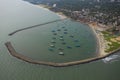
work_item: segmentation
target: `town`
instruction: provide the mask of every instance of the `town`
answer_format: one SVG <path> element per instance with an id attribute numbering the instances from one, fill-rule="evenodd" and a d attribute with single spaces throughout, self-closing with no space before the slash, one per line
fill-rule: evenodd
<path id="1" fill-rule="evenodd" d="M 79 20 L 85 22 L 94 22 L 99 23 L 105 26 L 104 30 L 108 29 L 112 29 L 113 32 L 118 32 L 119 34 L 120 26 L 120 0 L 77 0 L 74 2 L 73 0 L 69 0 L 69 3 L 68 0 L 51 0 L 53 1 L 45 0 L 26 0 L 24 1 L 28 1 L 34 4 L 43 4 L 47 6 L 45 7 L 49 7 L 49 9 L 55 12 L 61 12 L 67 16 L 75 20 Z"/>
<path id="2" fill-rule="evenodd" d="M 107 53 L 119 48 L 120 46 L 120 0 L 75 0 L 77 1 L 71 0 L 51 0 L 53 1 L 45 0 L 26 0 L 24 1 L 28 1 L 33 4 L 42 6 L 49 9 L 50 10 L 54 12 L 59 13 L 68 17 L 72 19 L 83 23 L 92 25 L 98 34 L 99 35 L 101 48 L 103 48 L 106 53 L 107 51 Z"/>

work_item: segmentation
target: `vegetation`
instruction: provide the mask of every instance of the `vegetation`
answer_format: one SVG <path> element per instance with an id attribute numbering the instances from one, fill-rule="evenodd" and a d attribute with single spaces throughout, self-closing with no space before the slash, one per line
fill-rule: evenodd
<path id="1" fill-rule="evenodd" d="M 95 21 L 97 20 L 100 23 L 107 25 L 113 25 L 119 27 L 120 25 L 120 2 L 116 0 L 113 2 L 110 1 L 112 0 L 100 0 L 100 2 L 99 2 L 96 0 L 23 0 L 25 1 L 29 1 L 30 3 L 37 4 L 43 4 L 51 6 L 53 6 L 53 4 L 54 4 L 58 5 L 55 7 L 60 10 L 60 9 L 64 9 L 72 12 L 75 11 L 82 11 L 84 8 L 84 10 L 88 10 L 89 11 L 89 15 L 87 16 L 95 17 L 96 20 Z M 62 12 L 66 15 L 70 17 L 71 17 L 71 13 L 70 12 L 62 11 L 60 12 Z M 54 12 L 56 10 L 55 8 Z"/>
<path id="2" fill-rule="evenodd" d="M 107 46 L 108 45 L 105 51 L 106 52 L 110 52 L 119 48 L 120 48 L 120 42 L 116 40 L 117 41 L 112 41 L 113 38 L 114 40 L 117 36 L 114 35 L 109 32 L 105 31 L 101 32 L 103 33 L 104 37 L 107 42 Z"/>
<path id="3" fill-rule="evenodd" d="M 100 12 L 113 13 L 117 13 L 112 15 L 119 15 L 120 13 L 120 7 L 119 2 L 112 2 L 111 4 L 110 0 L 99 0 L 102 2 L 98 2 L 94 0 L 25 0 L 23 1 L 28 1 L 34 4 L 42 4 L 40 3 L 50 5 L 52 6 L 53 4 L 57 4 L 57 7 L 64 9 L 66 9 L 74 11 L 78 11 L 84 9 L 82 8 L 86 9 L 90 9 L 92 11 L 98 11 L 99 9 Z"/>

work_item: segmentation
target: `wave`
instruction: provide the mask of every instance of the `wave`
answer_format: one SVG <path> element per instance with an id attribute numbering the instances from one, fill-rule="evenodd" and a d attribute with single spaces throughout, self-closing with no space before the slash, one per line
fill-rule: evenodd
<path id="1" fill-rule="evenodd" d="M 102 59 L 104 63 L 109 63 L 117 61 L 119 61 L 120 55 L 113 55 L 108 57 L 107 57 L 103 59 Z"/>

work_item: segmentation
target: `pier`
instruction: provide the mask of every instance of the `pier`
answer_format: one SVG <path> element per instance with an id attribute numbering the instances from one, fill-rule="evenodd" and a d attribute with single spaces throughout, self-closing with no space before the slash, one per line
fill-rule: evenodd
<path id="1" fill-rule="evenodd" d="M 29 63 L 43 65 L 57 67 L 64 67 L 76 65 L 89 63 L 95 61 L 102 59 L 111 55 L 118 51 L 120 51 L 120 48 L 113 51 L 108 54 L 104 55 L 101 56 L 101 55 L 91 58 L 81 60 L 68 62 L 62 63 L 51 62 L 43 61 L 35 60 L 21 54 L 15 51 L 14 47 L 12 46 L 11 42 L 6 42 L 5 44 L 10 54 L 15 57 L 24 61 L 25 61 Z"/>
<path id="2" fill-rule="evenodd" d="M 64 19 L 59 19 L 52 21 L 50 21 L 48 22 L 35 25 L 24 28 L 20 29 L 14 31 L 7 35 L 11 36 L 18 32 L 29 29 L 42 26 L 48 24 L 61 21 L 68 19 L 66 18 Z"/>

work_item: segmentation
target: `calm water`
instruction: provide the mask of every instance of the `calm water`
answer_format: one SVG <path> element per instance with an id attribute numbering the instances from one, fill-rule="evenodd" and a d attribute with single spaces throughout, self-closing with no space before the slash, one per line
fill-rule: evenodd
<path id="1" fill-rule="evenodd" d="M 5 42 L 10 41 L 12 42 L 16 50 L 20 53 L 30 57 L 34 59 L 41 60 L 59 62 L 76 61 L 74 60 L 84 59 L 90 57 L 96 56 L 96 41 L 92 31 L 87 25 L 81 24 L 77 22 L 74 22 L 68 19 L 68 20 L 60 22 L 49 24 L 35 28 L 20 32 L 10 37 L 8 34 L 13 31 L 18 29 L 25 28 L 25 27 L 38 24 L 58 19 L 60 18 L 57 15 L 50 11 L 45 10 L 36 6 L 29 4 L 29 3 L 18 0 L 11 0 L 13 1 L 5 0 L 0 0 L 0 23 L 0 74 L 0 80 L 120 80 L 119 73 L 120 75 L 120 65 L 119 61 L 115 61 L 105 64 L 102 60 L 95 62 L 87 64 L 68 67 L 61 68 L 57 68 L 46 66 L 30 64 L 26 62 L 22 61 L 11 56 L 4 45 Z M 50 45 L 51 45 L 51 41 L 53 37 L 56 37 L 55 43 L 56 42 L 55 46 L 54 51 L 49 51 Z M 58 54 L 59 52 L 58 48 L 62 48 L 60 47 L 64 48 L 64 56 L 62 56 Z M 61 44 L 61 40 L 59 40 L 59 35 L 63 35 L 64 39 L 64 42 L 66 42 L 66 45 Z M 67 29 L 68 34 L 64 34 L 64 29 L 61 27 L 65 27 L 65 29 Z M 57 33 L 57 35 L 53 35 L 52 30 L 55 30 Z M 69 49 L 65 46 L 71 46 L 72 48 L 73 49 Z M 74 38 L 69 37 L 70 35 L 74 35 Z M 79 45 L 81 46 L 78 48 L 74 46 Z M 60 33 L 56 30 L 61 29 Z M 77 38 L 78 42 L 74 42 Z M 119 56 L 119 53 L 115 54 Z"/>

